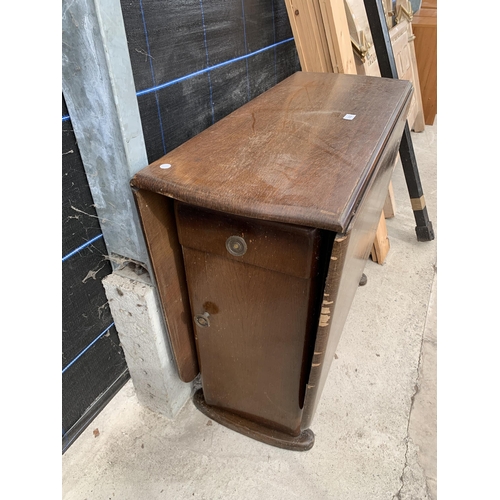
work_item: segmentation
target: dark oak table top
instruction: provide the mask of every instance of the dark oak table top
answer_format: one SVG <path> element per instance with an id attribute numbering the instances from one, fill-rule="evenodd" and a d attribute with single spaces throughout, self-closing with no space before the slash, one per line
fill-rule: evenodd
<path id="1" fill-rule="evenodd" d="M 251 101 L 136 174 L 131 182 L 133 187 L 152 191 L 194 205 L 243 216 L 344 232 L 347 226 L 399 117 L 407 105 L 412 92 L 411 83 L 407 81 L 357 75 L 298 72 Z"/>

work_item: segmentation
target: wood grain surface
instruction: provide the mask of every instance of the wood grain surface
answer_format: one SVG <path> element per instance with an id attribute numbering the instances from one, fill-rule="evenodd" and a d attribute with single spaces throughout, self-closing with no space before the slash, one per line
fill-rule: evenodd
<path id="1" fill-rule="evenodd" d="M 367 180 L 372 174 L 394 126 L 411 96 L 412 85 L 405 81 L 355 75 L 298 72 L 229 115 L 138 173 L 132 179 L 133 186 L 152 191 L 197 206 L 202 206 L 227 213 L 336 231 L 345 231 Z M 346 119 L 346 115 L 354 115 L 353 120 Z"/>
<path id="2" fill-rule="evenodd" d="M 425 121 L 425 125 L 433 125 L 437 111 L 437 8 L 425 8 L 423 3 L 422 8 L 416 13 L 413 19 L 413 32 L 415 36 L 415 51 L 421 90 Z"/>
<path id="3" fill-rule="evenodd" d="M 150 258 L 154 270 L 153 275 L 160 298 L 172 350 L 180 379 L 186 382 L 192 381 L 199 372 L 195 342 L 192 328 L 191 315 L 181 247 L 178 238 L 173 207 L 173 200 L 148 191 L 135 189 L 133 192 Z"/>

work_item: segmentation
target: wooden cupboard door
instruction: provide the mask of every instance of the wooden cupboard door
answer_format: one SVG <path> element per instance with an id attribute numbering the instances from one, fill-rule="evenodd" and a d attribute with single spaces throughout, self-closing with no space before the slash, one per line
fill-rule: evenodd
<path id="1" fill-rule="evenodd" d="M 311 335 L 318 317 L 315 308 L 316 273 L 304 278 L 241 261 L 231 255 L 225 256 L 200 249 L 205 240 L 195 241 L 189 227 L 190 219 L 177 210 L 178 227 L 183 253 L 204 395 L 207 404 L 225 409 L 262 424 L 295 435 L 299 435 L 306 383 L 309 375 L 313 341 Z M 232 235 L 243 234 L 234 227 L 228 232 L 225 221 L 215 217 L 211 224 L 205 222 L 203 226 L 215 234 L 208 240 L 208 247 L 219 237 L 223 244 Z M 308 267 L 315 270 L 319 245 L 318 231 L 304 228 L 303 234 L 304 254 L 313 257 Z M 248 227 L 244 237 L 248 242 L 248 254 L 253 243 L 258 244 L 256 235 L 249 236 Z M 280 230 L 287 228 L 277 223 L 276 239 L 283 235 Z M 285 261 L 290 248 L 285 246 L 281 248 Z M 274 237 L 266 227 L 266 240 Z M 186 240 L 197 249 L 185 247 Z"/>

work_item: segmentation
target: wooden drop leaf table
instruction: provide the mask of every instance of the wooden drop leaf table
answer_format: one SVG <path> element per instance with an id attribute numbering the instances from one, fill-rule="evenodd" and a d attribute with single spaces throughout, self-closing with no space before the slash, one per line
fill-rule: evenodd
<path id="1" fill-rule="evenodd" d="M 310 426 L 350 307 L 370 253 L 406 121 L 413 86 L 408 81 L 356 75 L 297 72 L 137 173 L 131 182 L 180 379 L 188 383 L 201 373 L 202 388 L 194 396 L 195 405 L 206 415 L 225 426 L 270 445 L 293 450 L 309 450 L 315 442 Z"/>

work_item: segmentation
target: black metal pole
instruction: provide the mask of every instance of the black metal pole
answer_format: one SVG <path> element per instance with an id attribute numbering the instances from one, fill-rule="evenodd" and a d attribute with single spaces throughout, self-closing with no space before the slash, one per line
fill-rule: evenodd
<path id="1" fill-rule="evenodd" d="M 410 130 L 407 122 L 402 137 L 399 151 L 416 223 L 417 241 L 430 241 L 434 239 L 434 233 L 431 221 L 429 219 L 415 155 Z M 398 79 L 398 75 L 388 28 L 381 0 L 363 0 L 365 7 L 380 70 L 382 77 Z"/>

